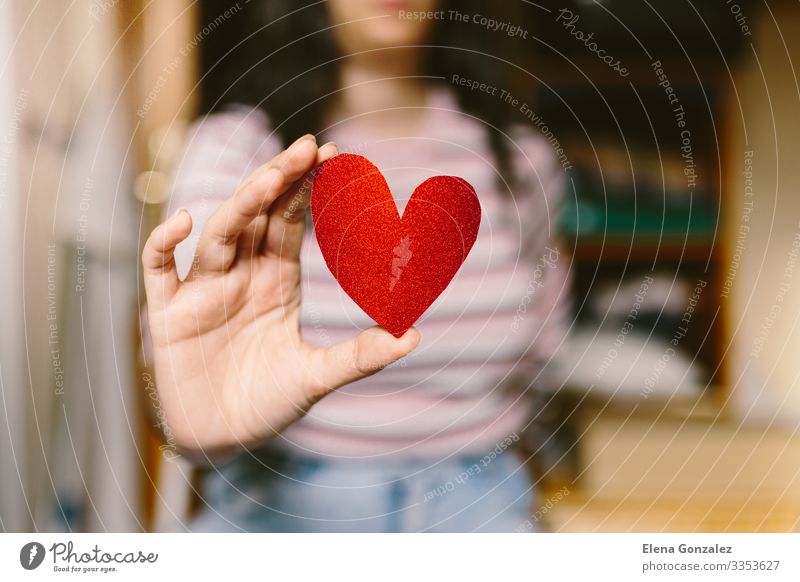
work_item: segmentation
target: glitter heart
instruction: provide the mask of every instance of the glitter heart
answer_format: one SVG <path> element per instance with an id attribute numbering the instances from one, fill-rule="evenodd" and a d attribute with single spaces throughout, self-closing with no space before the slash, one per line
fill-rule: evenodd
<path id="1" fill-rule="evenodd" d="M 340 154 L 321 164 L 313 183 L 311 205 L 316 236 L 326 264 L 345 292 L 376 322 L 394 336 L 399 337 L 410 328 L 446 288 L 468 255 L 477 237 L 481 214 L 479 202 L 472 186 L 460 177 L 438 176 L 427 179 L 415 189 L 401 217 L 385 179 L 377 167 L 364 157 L 351 154 Z"/>

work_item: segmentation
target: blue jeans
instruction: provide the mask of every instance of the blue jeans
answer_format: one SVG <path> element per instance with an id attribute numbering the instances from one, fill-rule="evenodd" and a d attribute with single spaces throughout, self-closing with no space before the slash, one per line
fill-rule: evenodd
<path id="1" fill-rule="evenodd" d="M 533 489 L 525 468 L 510 450 L 498 455 L 458 456 L 442 460 L 336 460 L 288 456 L 257 450 L 239 456 L 211 470 L 203 482 L 203 509 L 189 525 L 190 531 L 310 532 L 512 532 L 529 522 L 534 498 Z"/>

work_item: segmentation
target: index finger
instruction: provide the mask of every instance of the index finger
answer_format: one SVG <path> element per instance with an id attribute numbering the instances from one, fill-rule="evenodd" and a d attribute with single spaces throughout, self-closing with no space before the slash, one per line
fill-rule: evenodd
<path id="1" fill-rule="evenodd" d="M 225 202 L 211 216 L 205 226 L 198 245 L 197 253 L 199 273 L 225 271 L 233 262 L 237 249 L 237 239 L 258 215 L 268 210 L 272 203 L 300 177 L 312 167 L 316 159 L 317 147 L 313 136 L 307 136 L 297 141 L 285 151 L 277 156 L 268 164 L 255 171 L 247 181 Z"/>

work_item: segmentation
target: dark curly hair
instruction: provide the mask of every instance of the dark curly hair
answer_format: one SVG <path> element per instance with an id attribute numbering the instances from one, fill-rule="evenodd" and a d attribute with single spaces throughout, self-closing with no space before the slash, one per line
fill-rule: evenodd
<path id="1" fill-rule="evenodd" d="M 202 25 L 214 31 L 204 37 L 201 47 L 201 100 L 204 113 L 220 110 L 233 103 L 248 104 L 263 109 L 268 115 L 283 143 L 287 145 L 304 133 L 318 133 L 322 130 L 325 111 L 332 101 L 327 97 L 337 89 L 340 54 L 331 30 L 324 0 L 259 0 L 231 5 L 230 0 L 203 0 L 200 5 Z M 494 96 L 447 82 L 455 74 L 509 90 L 514 67 L 505 61 L 513 61 L 514 39 L 500 32 L 493 32 L 482 26 L 442 19 L 434 22 L 426 50 L 422 76 L 445 77 L 441 81 L 453 91 L 462 110 L 485 123 L 487 140 L 501 177 L 511 181 L 508 169 L 508 141 L 503 135 L 510 123 L 511 111 Z M 488 2 L 477 0 L 443 0 L 440 10 L 457 10 L 462 14 L 477 14 L 505 22 L 519 22 L 518 2 Z M 223 20 L 226 9 L 230 15 Z"/>

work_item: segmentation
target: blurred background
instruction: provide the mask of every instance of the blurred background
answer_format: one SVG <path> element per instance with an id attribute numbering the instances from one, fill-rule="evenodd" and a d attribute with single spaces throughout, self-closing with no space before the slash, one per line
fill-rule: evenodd
<path id="1" fill-rule="evenodd" d="M 524 3 L 514 59 L 518 74 L 508 91 L 530 107 L 520 108 L 519 121 L 531 124 L 551 142 L 568 179 L 561 232 L 572 257 L 574 320 L 568 344 L 551 367 L 559 389 L 539 396 L 542 415 L 526 444 L 542 495 L 534 515 L 551 531 L 800 531 L 800 329 L 800 85 L 794 62 L 800 62 L 800 5 L 795 1 L 545 1 Z M 0 262 L 6 282 L 0 296 L 0 529 L 7 531 L 168 531 L 184 520 L 197 502 L 195 471 L 162 436 L 153 380 L 141 360 L 139 250 L 169 197 L 168 177 L 181 151 L 186 125 L 204 110 L 214 88 L 236 79 L 236 55 L 217 64 L 247 29 L 247 0 L 236 2 L 173 0 L 81 0 L 43 4 L 11 0 L 0 5 L 0 44 L 5 57 L 0 74 Z"/>

